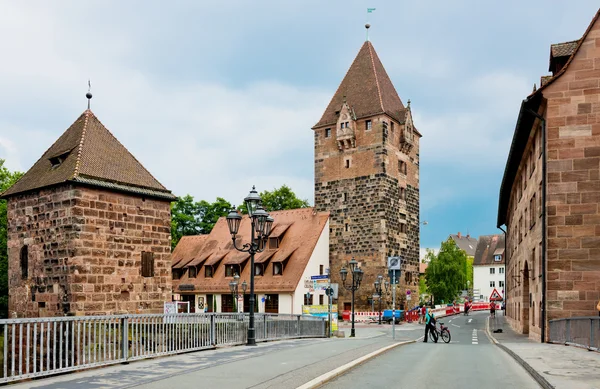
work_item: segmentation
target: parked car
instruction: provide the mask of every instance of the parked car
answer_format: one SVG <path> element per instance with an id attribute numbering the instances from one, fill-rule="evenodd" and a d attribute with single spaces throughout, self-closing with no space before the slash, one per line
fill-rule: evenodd
<path id="1" fill-rule="evenodd" d="M 389 309 L 383 311 L 382 321 L 387 322 L 385 323 L 391 324 L 392 322 L 392 311 L 393 310 Z M 404 311 L 402 310 L 396 310 L 395 313 L 395 323 L 397 324 L 403 319 L 404 315 Z"/>

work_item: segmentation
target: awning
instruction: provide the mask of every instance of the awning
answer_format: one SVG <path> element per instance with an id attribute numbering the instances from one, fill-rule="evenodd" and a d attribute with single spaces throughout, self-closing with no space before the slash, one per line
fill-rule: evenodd
<path id="1" fill-rule="evenodd" d="M 225 265 L 240 264 L 246 260 L 250 257 L 250 254 L 246 252 L 233 252 L 233 253 L 229 255 L 224 259 L 223 264 Z"/>
<path id="2" fill-rule="evenodd" d="M 290 224 L 276 224 L 272 230 L 270 236 L 269 234 L 269 238 L 277 238 L 283 235 L 287 230 L 293 223 L 288 223 Z"/>
<path id="3" fill-rule="evenodd" d="M 289 258 L 297 249 L 298 248 L 292 248 L 294 249 L 281 250 L 276 253 L 271 260 L 271 262 L 282 262 Z"/>
<path id="4" fill-rule="evenodd" d="M 205 266 L 209 266 L 213 265 L 222 259 L 228 252 L 218 252 L 220 253 L 215 253 L 209 258 L 208 258 L 204 264 Z"/>
<path id="5" fill-rule="evenodd" d="M 261 253 L 257 256 L 255 256 L 255 258 L 254 262 L 257 263 L 264 263 L 266 262 L 278 252 L 275 250 L 268 250 Z"/>

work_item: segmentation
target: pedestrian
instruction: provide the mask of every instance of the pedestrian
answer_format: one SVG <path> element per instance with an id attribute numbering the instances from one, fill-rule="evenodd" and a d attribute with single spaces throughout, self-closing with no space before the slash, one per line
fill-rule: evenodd
<path id="1" fill-rule="evenodd" d="M 426 307 L 425 322 L 425 333 L 423 342 L 428 342 L 428 338 L 430 331 L 433 335 L 434 341 L 436 344 L 438 340 L 437 333 L 435 327 L 435 319 L 433 314 L 428 307 L 427 309 Z"/>
<path id="2" fill-rule="evenodd" d="M 426 311 L 427 309 L 424 303 L 421 307 L 421 315 L 420 320 L 421 318 L 420 324 L 424 324 L 425 322 Z"/>
<path id="3" fill-rule="evenodd" d="M 600 301 L 599 299 L 596 309 L 597 307 L 597 309 L 599 313 L 599 317 L 600 315 Z"/>
<path id="4" fill-rule="evenodd" d="M 496 306 L 495 302 L 491 302 L 490 305 L 490 309 L 491 317 L 495 318 L 495 311 L 496 309 L 495 304 Z"/>

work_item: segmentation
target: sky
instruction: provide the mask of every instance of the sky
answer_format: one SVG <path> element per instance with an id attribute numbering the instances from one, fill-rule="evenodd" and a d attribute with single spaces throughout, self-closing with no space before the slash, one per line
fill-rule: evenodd
<path id="1" fill-rule="evenodd" d="M 281 1 L 110 1 L 0 1 L 0 156 L 10 170 L 26 171 L 85 109 L 88 78 L 92 85 L 92 111 L 162 184 L 179 196 L 188 195 L 211 201 L 221 196 L 237 206 L 254 184 L 260 192 L 287 184 L 302 198 L 313 204 L 313 125 L 317 122 L 364 41 L 366 21 L 371 24 L 370 39 L 404 103 L 410 98 L 415 125 L 422 134 L 420 154 L 420 202 L 422 247 L 436 247 L 453 232 L 475 236 L 497 233 L 496 224 L 498 193 L 520 104 L 547 71 L 550 44 L 579 39 L 598 9 L 598 1 L 579 0 L 572 2 L 545 0 L 491 2 L 471 1 Z M 366 7 L 377 9 L 369 15 Z"/>

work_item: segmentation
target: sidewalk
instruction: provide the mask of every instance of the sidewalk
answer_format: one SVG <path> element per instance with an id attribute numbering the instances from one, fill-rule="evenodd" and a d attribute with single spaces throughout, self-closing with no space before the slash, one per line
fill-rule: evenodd
<path id="1" fill-rule="evenodd" d="M 505 320 L 504 315 L 497 315 L 495 319 L 489 318 L 489 334 L 496 343 L 522 365 L 538 382 L 543 388 L 570 389 L 600 389 L 600 353 L 574 347 L 536 342 L 530 339 L 525 335 L 517 334 Z M 503 329 L 503 333 L 493 333 L 492 331 L 499 328 Z"/>

